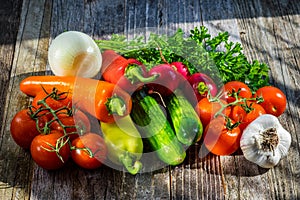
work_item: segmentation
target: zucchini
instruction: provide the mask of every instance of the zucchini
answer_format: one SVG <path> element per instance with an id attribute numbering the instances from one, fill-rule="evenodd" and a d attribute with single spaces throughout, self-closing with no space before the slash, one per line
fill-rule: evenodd
<path id="1" fill-rule="evenodd" d="M 186 156 L 185 150 L 182 144 L 178 140 L 173 129 L 168 121 L 166 116 L 164 112 L 158 103 L 154 98 L 149 95 L 143 89 L 136 92 L 132 95 L 132 102 L 133 100 L 131 115 L 132 119 L 136 125 L 138 129 L 149 144 L 152 151 L 155 151 L 160 160 L 169 165 L 177 165 L 183 162 Z"/>
<path id="2" fill-rule="evenodd" d="M 191 104 L 185 97 L 182 92 L 178 89 L 167 99 L 166 106 L 168 110 L 175 133 L 177 137 L 180 142 L 186 145 L 191 145 L 196 142 L 197 142 L 201 139 L 203 131 L 203 127 L 199 117 L 195 110 Z"/>

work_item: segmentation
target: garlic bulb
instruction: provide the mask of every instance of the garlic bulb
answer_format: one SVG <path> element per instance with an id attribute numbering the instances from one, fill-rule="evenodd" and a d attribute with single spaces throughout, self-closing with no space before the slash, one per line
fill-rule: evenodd
<path id="1" fill-rule="evenodd" d="M 81 32 L 75 31 L 68 31 L 62 33 L 55 38 L 50 45 L 48 53 L 48 58 L 50 67 L 53 73 L 58 76 L 78 76 L 90 78 L 96 76 L 100 70 L 102 63 L 102 56 L 99 48 L 92 38 L 86 34 Z"/>
<path id="2" fill-rule="evenodd" d="M 270 168 L 278 164 L 281 158 L 287 155 L 289 148 L 291 144 L 291 136 L 289 132 L 283 128 L 279 121 L 277 117 L 269 114 L 265 114 L 260 116 L 255 120 L 247 126 L 247 127 L 243 132 L 240 142 L 240 146 L 246 159 L 264 168 Z"/>

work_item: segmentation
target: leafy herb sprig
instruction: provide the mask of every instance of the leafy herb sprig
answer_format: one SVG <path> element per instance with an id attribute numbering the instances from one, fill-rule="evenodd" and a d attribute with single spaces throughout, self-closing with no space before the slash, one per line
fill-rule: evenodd
<path id="1" fill-rule="evenodd" d="M 208 75 L 220 86 L 229 81 L 236 80 L 244 82 L 254 91 L 261 87 L 269 84 L 269 67 L 264 63 L 254 60 L 251 64 L 243 53 L 242 44 L 229 41 L 229 36 L 228 32 L 220 32 L 217 36 L 213 37 L 208 33 L 208 29 L 203 26 L 190 30 L 190 35 L 186 38 L 182 29 L 178 29 L 176 33 L 170 36 L 151 33 L 147 40 L 142 36 L 140 36 L 128 41 L 125 35 L 113 34 L 110 40 L 95 40 L 101 50 L 111 49 L 128 58 L 135 58 L 144 64 L 149 69 L 155 65 L 167 62 L 181 61 L 187 66 L 191 74 L 198 72 L 206 73 Z"/>

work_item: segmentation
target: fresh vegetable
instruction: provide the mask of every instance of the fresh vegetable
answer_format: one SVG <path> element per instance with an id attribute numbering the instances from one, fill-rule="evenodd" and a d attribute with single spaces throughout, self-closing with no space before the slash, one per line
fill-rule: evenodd
<path id="1" fill-rule="evenodd" d="M 32 157 L 35 162 L 36 163 L 41 167 L 48 170 L 55 170 L 60 168 L 63 167 L 69 158 L 70 154 L 70 147 L 68 143 L 68 140 L 61 131 L 54 130 L 47 134 L 41 134 L 36 136 L 32 141 L 30 148 L 30 152 Z"/>
<path id="2" fill-rule="evenodd" d="M 46 120 L 39 119 L 41 120 L 36 120 L 33 116 L 33 114 L 30 109 L 23 109 L 16 113 L 16 114 L 12 120 L 10 126 L 10 133 L 16 144 L 25 149 L 29 149 L 32 141 L 36 136 L 40 134 L 39 129 L 43 127 L 46 121 Z"/>
<path id="3" fill-rule="evenodd" d="M 267 114 L 266 113 L 263 107 L 260 105 L 256 103 L 248 101 L 244 102 L 246 103 L 241 103 L 237 105 L 233 106 L 232 110 L 231 108 L 230 118 L 234 120 L 235 121 L 240 123 L 239 127 L 241 130 L 242 131 L 253 121 L 259 116 L 265 114 Z"/>
<path id="4" fill-rule="evenodd" d="M 204 133 L 204 138 L 203 143 L 208 150 L 212 153 L 216 155 L 228 155 L 232 154 L 238 150 L 239 148 L 239 144 L 241 136 L 241 132 L 239 128 L 237 123 L 236 123 L 230 119 L 225 117 L 225 118 L 220 116 L 216 118 L 212 119 L 206 127 Z"/>
<path id="5" fill-rule="evenodd" d="M 184 144 L 189 146 L 193 144 L 194 143 L 199 141 L 202 135 L 203 129 L 202 124 L 198 116 L 191 103 L 188 101 L 180 90 L 176 90 L 174 94 L 169 97 L 166 104 L 167 109 L 170 115 L 171 121 L 175 131 L 176 136 L 180 142 Z"/>
<path id="6" fill-rule="evenodd" d="M 268 67 L 255 61 L 251 64 L 247 60 L 239 43 L 228 42 L 228 32 L 222 33 L 212 38 L 204 26 L 190 31 L 190 37 L 185 37 L 181 29 L 171 36 L 151 34 L 146 43 L 142 37 L 128 42 L 121 35 L 113 35 L 110 41 L 96 41 L 103 53 L 101 59 L 102 65 L 97 66 L 95 72 L 84 66 L 85 56 L 90 56 L 84 51 L 70 58 L 62 53 L 69 52 L 70 48 L 61 52 L 61 56 L 73 60 L 75 64 L 64 64 L 68 69 L 59 66 L 53 70 L 54 74 L 69 73 L 73 76 L 35 76 L 24 79 L 20 85 L 21 92 L 33 97 L 32 105 L 27 110 L 27 116 L 16 116 L 11 125 L 12 136 L 22 147 L 30 149 L 36 163 L 46 169 L 57 169 L 63 166 L 70 156 L 81 167 L 89 169 L 100 167 L 107 157 L 113 163 L 125 168 L 130 174 L 136 174 L 142 170 L 142 154 L 155 153 L 160 160 L 169 165 L 177 165 L 183 162 L 186 156 L 185 148 L 199 141 L 203 134 L 203 145 L 215 155 L 231 155 L 239 148 L 242 131 L 246 132 L 255 121 L 268 113 L 278 117 L 285 111 L 286 98 L 280 89 L 268 86 Z M 274 128 L 275 125 L 261 131 L 258 135 L 250 139 L 258 150 L 258 154 L 263 157 L 265 153 L 270 161 L 255 160 L 252 153 L 246 157 L 264 167 L 269 167 L 278 162 L 278 157 L 270 157 L 277 147 L 281 150 L 277 133 L 280 129 Z M 89 113 L 100 121 L 103 137 L 97 134 L 91 133 L 91 125 L 88 118 L 83 112 Z M 28 126 L 23 126 L 25 131 L 16 131 L 16 126 L 28 120 Z M 101 68 L 102 80 L 84 78 L 95 76 Z M 254 148 L 245 143 L 243 151 Z M 53 43 L 55 54 L 59 56 L 58 50 Z M 51 57 L 53 63 L 60 59 Z M 284 144 L 290 143 L 287 138 Z M 283 150 L 284 156 L 288 150 Z M 25 141 L 23 135 L 28 136 Z M 73 67 L 77 69 L 70 72 Z M 79 115 L 75 116 L 75 110 Z"/>
<path id="7" fill-rule="evenodd" d="M 100 50 L 92 38 L 86 34 L 81 32 L 75 31 L 66 31 L 57 36 L 51 43 L 49 47 L 48 56 L 49 64 L 52 71 L 55 75 L 60 76 L 78 76 L 90 78 L 95 76 L 99 73 L 101 66 L 102 62 L 102 58 Z"/>
<path id="8" fill-rule="evenodd" d="M 255 120 L 249 124 L 243 132 L 240 142 L 240 146 L 244 156 L 248 160 L 264 168 L 269 168 L 273 167 L 278 164 L 281 158 L 287 155 L 289 148 L 291 144 L 291 136 L 289 132 L 283 128 L 279 121 L 277 117 L 270 114 L 266 114 L 260 116 Z"/>
<path id="9" fill-rule="evenodd" d="M 244 54 L 240 43 L 235 43 L 230 41 L 228 32 L 221 32 L 216 36 L 212 37 L 208 32 L 207 28 L 203 26 L 190 30 L 190 36 L 185 38 L 185 33 L 180 29 L 174 34 L 170 36 L 164 35 L 150 34 L 150 37 L 146 41 L 144 37 L 137 37 L 129 41 L 127 41 L 126 35 L 120 35 L 114 34 L 110 40 L 96 40 L 96 42 L 101 49 L 109 49 L 113 50 L 127 58 L 134 58 L 140 61 L 149 69 L 158 64 L 177 62 L 177 61 L 181 62 L 187 66 L 191 74 L 198 72 L 204 73 L 210 76 L 216 83 L 219 88 L 224 83 L 235 80 L 243 82 L 248 84 L 253 92 L 254 91 L 261 87 L 269 84 L 269 67 L 264 63 L 259 63 L 256 59 L 251 63 L 249 62 Z"/>
<path id="10" fill-rule="evenodd" d="M 96 80 L 87 78 L 68 76 L 31 76 L 24 79 L 20 84 L 20 88 L 22 92 L 30 96 L 36 96 L 39 91 L 41 91 L 42 87 L 48 90 L 54 87 L 61 91 L 69 91 L 70 93 L 68 97 L 78 108 L 89 113 L 94 116 L 101 121 L 106 122 L 113 122 L 115 118 L 122 117 L 129 114 L 132 104 L 130 95 L 120 88 L 114 84 L 103 81 Z"/>
<path id="11" fill-rule="evenodd" d="M 181 62 L 173 62 L 171 63 L 170 64 L 171 67 L 175 67 L 177 72 L 182 75 L 186 80 L 190 74 L 190 73 L 186 65 Z"/>
<path id="12" fill-rule="evenodd" d="M 188 77 L 188 81 L 192 87 L 197 97 L 198 101 L 205 97 L 209 94 L 212 96 L 216 96 L 218 89 L 216 85 L 212 79 L 208 76 L 206 74 L 200 73 L 194 73 L 194 74 Z"/>
<path id="13" fill-rule="evenodd" d="M 116 84 L 120 87 L 126 91 L 130 92 L 134 91 L 140 87 L 145 83 L 150 82 L 156 79 L 157 77 L 156 75 L 148 77 L 146 69 L 141 63 L 134 59 L 127 59 L 122 56 L 111 50 L 107 50 L 103 52 L 103 63 L 101 73 L 104 79 L 109 82 Z"/>
<path id="14" fill-rule="evenodd" d="M 181 75 L 175 70 L 167 64 L 159 64 L 161 65 L 157 65 L 150 69 L 149 73 L 149 76 L 158 76 L 155 80 L 150 83 L 147 84 L 147 85 L 151 91 L 152 90 L 161 94 L 162 95 L 167 96 L 171 94 L 177 89 L 181 81 L 183 80 Z"/>
<path id="15" fill-rule="evenodd" d="M 89 119 L 86 114 L 79 110 L 73 110 L 69 110 L 69 112 L 65 112 L 64 110 L 60 112 L 56 113 L 56 117 L 55 117 L 50 120 L 54 120 L 49 124 L 50 129 L 54 130 L 65 131 L 65 132 L 69 137 L 70 141 L 72 141 L 82 135 L 91 131 L 91 124 Z"/>
<path id="16" fill-rule="evenodd" d="M 224 92 L 225 98 L 228 103 L 234 102 L 236 99 L 243 98 L 250 98 L 252 97 L 252 93 L 250 88 L 245 83 L 238 81 L 231 81 L 224 84 Z"/>
<path id="17" fill-rule="evenodd" d="M 53 117 L 53 113 L 49 112 L 49 109 L 45 106 L 47 105 L 48 106 L 55 111 L 62 109 L 65 111 L 67 110 L 63 108 L 72 108 L 72 101 L 69 97 L 68 99 L 69 93 L 70 92 L 61 92 L 56 89 L 57 88 L 52 88 L 51 90 L 47 91 L 43 88 L 43 89 L 39 91 L 35 97 L 33 99 L 30 106 L 37 110 L 40 110 L 38 114 L 40 116 L 44 115 L 47 120 L 45 121 L 50 121 Z"/>
<path id="18" fill-rule="evenodd" d="M 106 159 L 107 155 L 107 148 L 103 138 L 98 134 L 89 132 L 79 137 L 72 141 L 72 145 L 71 156 L 74 162 L 81 167 L 87 169 L 94 169 L 99 168 L 103 164 Z"/>
<path id="19" fill-rule="evenodd" d="M 134 125 L 130 116 L 126 116 L 126 117 L 119 119 L 114 123 L 105 123 L 101 122 L 101 127 L 108 150 L 108 156 L 109 160 L 118 165 L 124 166 L 129 173 L 133 174 L 137 174 L 142 168 L 142 163 L 139 161 L 143 153 L 143 142 L 140 134 Z"/>
<path id="20" fill-rule="evenodd" d="M 155 151 L 160 159 L 167 164 L 172 165 L 177 165 L 183 162 L 185 158 L 186 153 L 182 145 L 178 140 L 174 132 L 163 111 L 160 106 L 154 98 L 147 94 L 145 90 L 141 90 L 134 93 L 133 98 L 133 106 L 131 114 L 132 119 L 143 136 L 149 143 L 153 151 Z"/>
<path id="21" fill-rule="evenodd" d="M 56 99 L 57 90 L 53 89 L 49 94 L 44 91 L 38 93 L 31 105 L 26 109 L 24 109 L 17 113 L 11 123 L 11 134 L 18 145 L 24 148 L 29 148 L 33 159 L 40 167 L 50 170 L 54 170 L 63 167 L 70 156 L 70 151 L 72 150 L 71 155 L 75 163 L 84 168 L 89 169 L 94 169 L 101 166 L 106 157 L 107 151 L 104 140 L 97 134 L 90 133 L 91 125 L 89 119 L 86 114 L 76 108 L 75 103 L 73 107 L 68 107 L 69 103 L 65 104 Z M 48 117 L 52 115 L 52 119 Z M 34 102 L 35 106 L 32 105 Z"/>
<path id="22" fill-rule="evenodd" d="M 209 123 L 210 121 L 216 117 L 216 115 L 221 115 L 229 116 L 231 111 L 231 107 L 227 105 L 227 103 L 225 100 L 221 99 L 218 100 L 220 101 L 212 101 L 207 98 L 202 98 L 197 104 L 195 107 L 195 109 L 204 127 L 206 127 Z"/>
<path id="23" fill-rule="evenodd" d="M 271 114 L 278 117 L 279 116 L 286 110 L 287 100 L 285 95 L 279 88 L 272 86 L 265 86 L 263 87 L 258 89 L 255 94 L 256 97 L 262 97 L 263 101 L 263 102 L 260 103 L 264 109 L 265 109 L 266 113 Z"/>
<path id="24" fill-rule="evenodd" d="M 47 91 L 46 90 L 42 88 L 35 96 L 32 101 L 31 105 L 35 108 L 38 109 L 39 107 L 43 107 L 43 106 L 40 101 L 43 100 L 45 100 L 48 106 L 49 105 L 52 109 L 56 110 L 64 106 L 71 108 L 72 106 L 72 101 L 70 101 L 70 98 L 68 98 L 69 93 L 67 92 L 61 92 L 56 89 L 57 88 L 52 88 L 51 90 Z"/>

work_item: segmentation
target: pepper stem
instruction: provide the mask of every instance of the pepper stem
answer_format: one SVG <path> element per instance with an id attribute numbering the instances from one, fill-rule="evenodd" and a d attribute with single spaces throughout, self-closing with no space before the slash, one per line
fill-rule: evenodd
<path id="1" fill-rule="evenodd" d="M 119 116 L 123 116 L 125 114 L 126 110 L 126 106 L 123 100 L 119 97 L 115 95 L 110 98 L 108 98 L 108 100 L 105 105 L 106 105 L 107 109 L 110 114 L 115 114 Z"/>
<path id="2" fill-rule="evenodd" d="M 136 160 L 134 161 L 132 157 L 129 153 L 121 154 L 119 158 L 121 162 L 128 171 L 130 173 L 133 175 L 137 174 L 141 169 L 142 167 L 142 163 L 140 161 Z"/>
<path id="3" fill-rule="evenodd" d="M 209 89 L 208 89 L 207 85 L 203 82 L 199 82 L 197 86 L 197 91 L 198 89 L 199 94 L 203 95 L 207 92 L 208 92 Z"/>
<path id="4" fill-rule="evenodd" d="M 160 74 L 151 75 L 153 76 L 145 77 L 143 76 L 143 72 L 141 66 L 134 64 L 128 65 L 125 71 L 125 77 L 133 84 L 139 81 L 143 83 L 148 83 L 153 81 L 157 79 L 159 75 Z"/>

